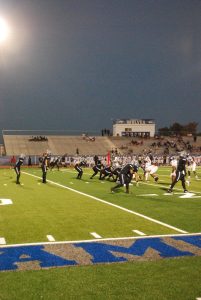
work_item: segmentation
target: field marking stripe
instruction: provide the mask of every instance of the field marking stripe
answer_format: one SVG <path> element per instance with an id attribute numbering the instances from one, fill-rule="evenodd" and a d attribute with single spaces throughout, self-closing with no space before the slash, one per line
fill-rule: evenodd
<path id="1" fill-rule="evenodd" d="M 0 245 L 5 245 L 6 243 L 6 242 L 5 238 L 1 237 L 0 240 Z"/>
<path id="2" fill-rule="evenodd" d="M 91 232 L 90 234 L 97 239 L 103 238 L 100 236 L 100 235 L 95 232 Z"/>
<path id="3" fill-rule="evenodd" d="M 156 223 L 165 227 L 172 229 L 181 233 L 187 233 L 187 232 L 178 228 L 165 223 L 149 217 L 147 216 L 136 212 L 125 208 L 120 206 L 106 201 L 96 197 L 90 195 L 79 191 L 66 186 L 60 184 L 52 181 L 51 180 L 47 180 L 47 182 L 48 182 L 63 188 L 79 194 L 92 199 L 100 202 L 106 204 L 124 211 L 135 215 L 150 221 L 154 223 Z M 26 172 L 22 172 L 25 174 L 36 178 L 40 178 L 40 177 Z"/>
<path id="4" fill-rule="evenodd" d="M 180 234 L 172 234 L 160 235 L 142 236 L 131 236 L 127 237 L 109 238 L 103 238 L 96 240 L 98 239 L 83 240 L 65 241 L 47 242 L 40 242 L 32 243 L 14 244 L 6 245 L 6 248 L 18 247 L 23 246 L 31 246 L 40 245 L 65 244 L 66 244 L 87 243 L 105 241 L 110 241 L 127 240 L 131 240 L 136 239 L 134 240 L 140 239 L 159 238 L 171 237 L 188 236 L 201 236 L 201 231 L 200 233 Z M 5 248 L 5 245 L 0 245 L 0 249 L 3 248 Z"/>
<path id="5" fill-rule="evenodd" d="M 160 196 L 157 194 L 140 194 L 135 196 L 144 196 L 142 197 L 151 196 L 149 197 L 154 196 Z"/>
<path id="6" fill-rule="evenodd" d="M 137 230 L 132 230 L 133 232 L 139 234 L 141 236 L 145 236 L 146 234 L 141 231 Z"/>
<path id="7" fill-rule="evenodd" d="M 47 235 L 47 239 L 51 242 L 54 242 L 55 240 L 53 236 L 51 235 Z"/>

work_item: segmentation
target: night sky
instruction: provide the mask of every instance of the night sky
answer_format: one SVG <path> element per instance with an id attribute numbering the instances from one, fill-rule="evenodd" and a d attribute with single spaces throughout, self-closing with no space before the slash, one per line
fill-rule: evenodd
<path id="1" fill-rule="evenodd" d="M 0 45 L 0 129 L 37 129 L 94 131 L 100 133 L 102 128 L 112 128 L 112 119 L 121 118 L 154 118 L 158 128 L 171 125 L 176 121 L 183 125 L 194 121 L 199 123 L 199 132 L 201 128 L 201 0 L 195 0 L 14 0 L 0 0 L 0 15 L 6 19 L 12 31 L 9 39 Z"/>

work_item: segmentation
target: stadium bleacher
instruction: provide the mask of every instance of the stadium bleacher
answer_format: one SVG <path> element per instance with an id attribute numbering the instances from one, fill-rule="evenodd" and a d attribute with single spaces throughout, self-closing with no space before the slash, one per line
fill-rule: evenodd
<path id="1" fill-rule="evenodd" d="M 62 155 L 66 153 L 69 155 L 75 155 L 78 150 L 80 155 L 94 155 L 95 153 L 101 155 L 105 155 L 109 151 L 115 146 L 108 137 L 95 137 L 95 140 L 84 139 L 82 136 L 47 136 L 47 140 L 43 141 L 30 141 L 30 136 L 26 135 L 3 135 L 4 143 L 6 151 L 6 155 L 18 155 L 23 152 L 26 155 L 40 155 L 48 150 L 54 155 Z"/>
<path id="2" fill-rule="evenodd" d="M 106 155 L 110 151 L 117 152 L 120 154 L 141 154 L 151 152 L 160 155 L 164 154 L 167 149 L 167 142 L 169 145 L 169 154 L 173 154 L 180 150 L 186 150 L 193 154 L 200 154 L 201 150 L 201 137 L 198 137 L 195 143 L 192 138 L 186 137 L 182 138 L 182 142 L 178 142 L 178 138 L 171 137 L 160 139 L 151 138 L 149 139 L 145 139 L 128 137 L 96 136 L 92 138 L 89 137 L 64 135 L 47 135 L 45 139 L 34 140 L 30 138 L 30 135 L 8 135 L 4 134 L 3 136 L 5 151 L 7 156 L 14 155 L 20 155 L 22 152 L 26 155 L 35 155 L 39 156 L 48 150 L 54 155 L 59 155 L 61 156 L 65 154 L 70 155 L 95 155 L 93 154 L 102 155 Z M 193 149 L 188 149 L 189 145 Z M 176 143 L 176 147 L 172 146 Z"/>

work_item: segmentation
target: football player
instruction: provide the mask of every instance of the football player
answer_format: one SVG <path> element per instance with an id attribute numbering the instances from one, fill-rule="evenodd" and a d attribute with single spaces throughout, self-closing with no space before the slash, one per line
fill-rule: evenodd
<path id="1" fill-rule="evenodd" d="M 181 153 L 179 159 L 177 166 L 176 172 L 176 176 L 169 189 L 168 188 L 168 193 L 172 193 L 174 187 L 176 183 L 180 180 L 181 180 L 182 186 L 184 190 L 184 193 L 186 193 L 188 192 L 186 188 L 185 181 L 186 171 L 186 167 L 187 159 L 185 153 Z"/>
<path id="2" fill-rule="evenodd" d="M 20 181 L 19 180 L 21 175 L 21 171 L 20 170 L 25 158 L 25 155 L 23 154 L 21 154 L 19 158 L 18 159 L 18 160 L 15 165 L 14 168 L 15 171 L 17 176 L 16 179 L 16 184 L 20 184 Z"/>
<path id="3" fill-rule="evenodd" d="M 79 161 L 81 162 L 77 161 L 75 164 L 74 169 L 75 167 L 75 169 L 78 173 L 77 177 L 75 178 L 77 179 L 81 179 L 83 174 L 82 166 L 86 166 L 86 162 L 84 161 Z"/>
<path id="4" fill-rule="evenodd" d="M 92 168 L 94 172 L 92 176 L 91 175 L 90 179 L 93 179 L 94 175 L 95 177 L 100 171 L 101 173 L 102 166 L 103 166 L 101 161 L 99 158 L 96 162 L 95 166 Z"/>
<path id="5" fill-rule="evenodd" d="M 129 185 L 131 181 L 133 174 L 134 165 L 129 163 L 125 165 L 121 170 L 119 176 L 119 182 L 115 187 L 111 188 L 111 192 L 115 192 L 115 190 L 125 185 L 126 187 L 126 193 L 129 193 Z"/>

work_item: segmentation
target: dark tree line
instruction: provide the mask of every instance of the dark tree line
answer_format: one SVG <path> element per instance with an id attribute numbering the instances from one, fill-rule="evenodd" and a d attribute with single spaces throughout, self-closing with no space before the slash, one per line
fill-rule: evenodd
<path id="1" fill-rule="evenodd" d="M 168 127 L 159 128 L 158 132 L 159 132 L 160 135 L 165 136 L 175 135 L 178 136 L 185 136 L 191 134 L 194 136 L 197 135 L 197 131 L 198 123 L 194 122 L 191 122 L 185 125 L 183 125 L 179 123 L 176 122 L 174 123 Z"/>

